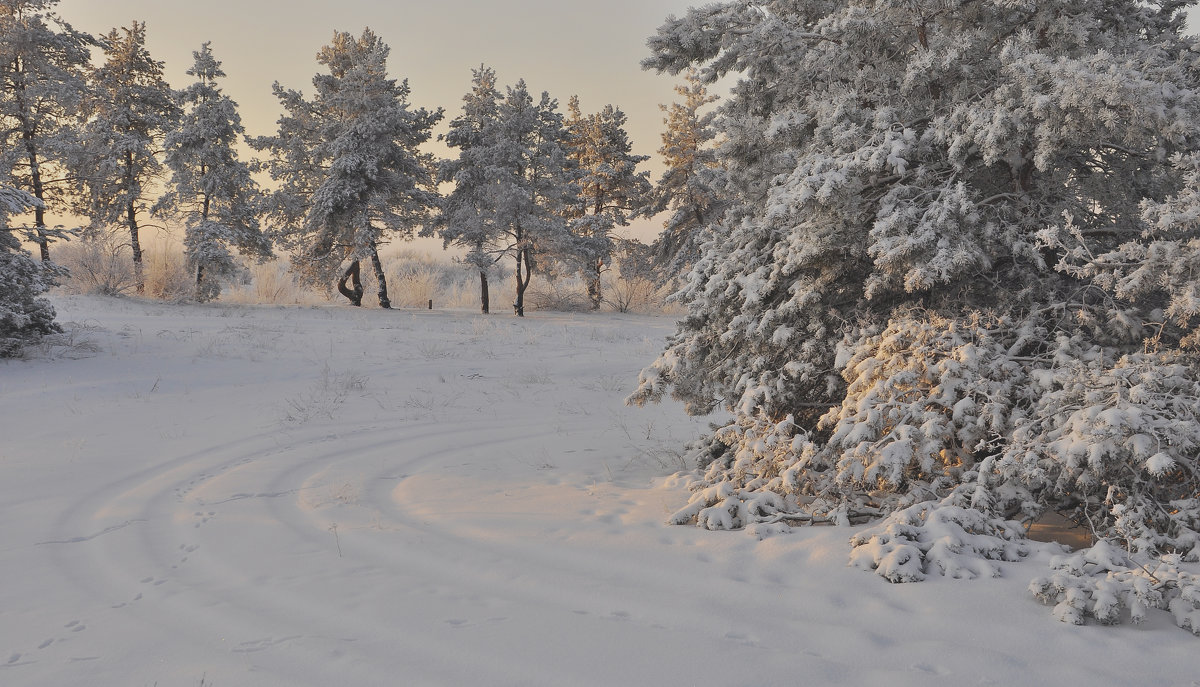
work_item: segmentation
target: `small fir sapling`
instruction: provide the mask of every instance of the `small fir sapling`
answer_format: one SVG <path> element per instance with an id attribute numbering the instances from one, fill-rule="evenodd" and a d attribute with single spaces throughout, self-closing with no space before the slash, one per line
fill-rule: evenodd
<path id="1" fill-rule="evenodd" d="M 230 250 L 235 247 L 244 255 L 261 261 L 272 257 L 270 243 L 261 230 L 258 218 L 258 188 L 248 164 L 239 159 L 235 146 L 244 132 L 236 103 L 221 91 L 216 82 L 225 75 L 206 41 L 193 55 L 194 63 L 187 73 L 198 80 L 178 95 L 182 113 L 179 126 L 165 136 L 165 163 L 171 174 L 166 191 L 154 208 L 155 213 L 181 217 L 185 228 L 185 255 L 195 277 L 194 299 L 202 302 L 216 298 L 220 294 L 221 280 L 234 274 L 238 266 Z"/>
<path id="2" fill-rule="evenodd" d="M 24 348 L 45 335 L 61 331 L 55 320 L 55 311 L 51 304 L 40 296 L 53 285 L 60 272 L 53 264 L 37 261 L 22 246 L 15 227 L 9 225 L 9 218 L 38 206 L 40 202 L 30 193 L 0 184 L 0 358 L 19 355 Z"/>

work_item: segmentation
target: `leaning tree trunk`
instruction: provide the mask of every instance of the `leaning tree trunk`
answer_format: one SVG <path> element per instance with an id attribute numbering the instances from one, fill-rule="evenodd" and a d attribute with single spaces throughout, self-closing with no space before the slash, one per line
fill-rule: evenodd
<path id="1" fill-rule="evenodd" d="M 384 309 L 390 309 L 391 305 L 388 297 L 386 279 L 385 274 L 376 247 L 372 245 L 371 250 L 371 258 L 378 286 L 378 296 L 380 307 Z"/>
<path id="2" fill-rule="evenodd" d="M 343 275 L 339 280 L 337 286 L 339 292 L 349 300 L 351 305 L 356 307 L 360 307 L 364 290 L 360 278 L 360 263 L 358 259 L 354 259 L 351 263 Z M 352 288 L 347 288 L 347 280 L 352 280 Z"/>
<path id="3" fill-rule="evenodd" d="M 489 293 L 489 285 L 486 272 L 481 270 L 479 274 L 480 278 L 481 312 L 488 315 L 490 306 Z"/>

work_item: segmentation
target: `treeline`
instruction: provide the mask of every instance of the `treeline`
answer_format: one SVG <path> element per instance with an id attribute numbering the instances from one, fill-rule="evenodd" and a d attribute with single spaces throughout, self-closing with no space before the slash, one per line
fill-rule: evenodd
<path id="1" fill-rule="evenodd" d="M 97 37 L 78 30 L 52 11 L 58 0 L 0 0 L 0 170 L 7 188 L 2 213 L 5 238 L 19 236 L 37 245 L 41 264 L 23 265 L 24 282 L 5 286 L 5 302 L 43 292 L 63 272 L 52 263 L 52 248 L 57 241 L 117 231 L 126 236 L 138 293 L 144 291 L 142 232 L 149 222 L 169 222 L 183 228 L 183 246 L 197 301 L 212 300 L 244 260 L 264 260 L 285 252 L 296 275 L 317 288 L 337 287 L 355 306 L 362 302 L 361 269 L 373 270 L 381 307 L 391 305 L 379 247 L 392 241 L 428 235 L 465 250 L 464 263 L 479 274 L 481 311 L 490 311 L 489 277 L 504 268 L 513 274 L 515 314 L 524 315 L 524 295 L 534 274 L 582 276 L 593 310 L 604 302 L 601 275 L 616 262 L 663 283 L 676 279 L 697 253 L 699 229 L 716 205 L 704 180 L 712 166 L 710 121 L 697 111 L 712 101 L 698 80 L 679 90 L 686 100 L 669 108 L 662 152 L 669 168 L 657 185 L 638 167 L 649 158 L 633 154 L 622 109 L 612 105 L 585 114 L 574 96 L 564 111 L 548 93 L 535 93 L 523 80 L 501 87 L 493 69 L 480 65 L 443 141 L 458 156 L 442 160 L 423 150 L 446 113 L 412 106 L 408 82 L 388 74 L 389 47 L 369 28 L 357 36 L 339 31 L 318 53 L 312 93 L 273 85 L 282 112 L 273 135 L 247 136 L 234 101 L 221 90 L 222 65 L 206 42 L 193 54 L 192 83 L 177 91 L 164 79 L 164 65 L 146 50 L 147 25 L 138 22 Z M 651 247 L 619 237 L 618 228 L 665 210 L 671 212 L 664 233 Z M 76 230 L 48 224 L 47 216 L 86 217 L 87 225 Z M 15 239 L 0 246 L 10 261 L 27 260 Z M 242 140 L 256 152 L 256 160 L 238 157 Z M 7 218 L 28 218 L 18 227 Z M 19 330 L 18 317 L 5 327 Z"/>

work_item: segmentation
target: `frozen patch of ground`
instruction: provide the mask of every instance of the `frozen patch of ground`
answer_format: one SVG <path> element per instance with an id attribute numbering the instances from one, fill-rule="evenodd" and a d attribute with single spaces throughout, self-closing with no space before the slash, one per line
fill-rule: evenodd
<path id="1" fill-rule="evenodd" d="M 674 405 L 632 410 L 620 402 L 673 327 L 671 319 L 615 315 L 496 315 L 319 307 L 189 306 L 79 297 L 56 300 L 62 322 L 74 322 L 72 345 L 47 348 L 35 360 L 0 363 L 0 685 L 37 685 L 280 685 L 1016 685 L 1135 684 L 1196 685 L 1196 640 L 1159 617 L 1142 627 L 1064 627 L 1024 591 L 1038 564 L 1007 564 L 1002 579 L 896 585 L 846 566 L 848 530 L 815 527 L 767 539 L 664 525 L 665 518 L 685 501 L 679 449 L 706 426 Z"/>

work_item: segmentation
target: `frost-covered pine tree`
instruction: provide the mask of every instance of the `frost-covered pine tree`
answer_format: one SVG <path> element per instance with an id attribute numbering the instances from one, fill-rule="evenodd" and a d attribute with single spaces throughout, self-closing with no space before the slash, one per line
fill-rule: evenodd
<path id="1" fill-rule="evenodd" d="M 74 134 L 79 122 L 78 107 L 87 89 L 85 75 L 94 39 L 89 35 L 75 30 L 52 11 L 59 0 L 0 0 L 0 167 L 0 171 L 14 187 L 26 190 L 40 201 L 32 206 L 34 217 L 32 232 L 44 263 L 50 260 L 49 243 L 63 235 L 63 231 L 46 226 L 46 210 L 66 211 L 64 196 L 72 192 L 63 168 L 77 143 Z"/>
<path id="2" fill-rule="evenodd" d="M 431 235 L 435 230 L 446 246 L 455 245 L 468 250 L 462 261 L 479 273 L 481 313 L 490 312 L 489 272 L 502 256 L 496 244 L 498 233 L 495 214 L 491 209 L 490 187 L 497 183 L 501 169 L 488 163 L 488 157 L 493 151 L 497 129 L 501 96 L 498 89 L 495 70 L 482 64 L 478 69 L 473 69 L 472 90 L 463 97 L 462 113 L 450 122 L 450 131 L 441 137 L 448 147 L 458 150 L 458 157 L 440 161 L 437 179 L 441 183 L 453 183 L 453 189 L 442 198 L 439 214 L 426 232 Z"/>
<path id="3" fill-rule="evenodd" d="M 569 100 L 566 124 L 568 157 L 575 165 L 577 194 L 570 211 L 572 232 L 575 236 L 574 259 L 580 262 L 592 310 L 599 310 L 603 301 L 601 276 L 610 264 L 617 243 L 616 228 L 627 226 L 631 218 L 644 208 L 651 189 L 648 172 L 637 172 L 637 165 L 647 160 L 650 156 L 632 154 L 632 144 L 624 127 L 628 118 L 620 109 L 608 104 L 599 112 L 585 116 L 581 113 L 578 97 L 574 96 Z"/>
<path id="4" fill-rule="evenodd" d="M 195 276 L 195 299 L 202 302 L 216 298 L 220 292 L 220 280 L 231 275 L 237 267 L 229 248 L 236 247 L 244 255 L 261 260 L 271 256 L 271 246 L 259 227 L 257 200 L 259 192 L 248 165 L 239 158 L 235 147 L 244 130 L 235 102 L 221 91 L 216 81 L 225 76 L 207 41 L 194 54 L 194 65 L 186 72 L 198 80 L 178 94 L 182 113 L 178 127 L 166 135 L 164 143 L 166 167 L 171 170 L 166 192 L 155 206 L 155 212 L 181 217 L 185 228 L 185 254 Z"/>
<path id="5" fill-rule="evenodd" d="M 543 259 L 552 255 L 566 256 L 574 245 L 574 237 L 569 231 L 565 213 L 576 192 L 572 182 L 574 174 L 565 149 L 566 134 L 562 116 L 557 109 L 557 102 L 545 91 L 535 104 L 524 80 L 506 89 L 506 96 L 499 105 L 495 136 L 488 163 L 498 169 L 497 183 L 492 187 L 488 203 L 497 231 L 495 242 L 502 254 L 513 257 L 515 288 L 514 312 L 524 317 L 524 296 L 534 273 Z"/>
<path id="6" fill-rule="evenodd" d="M 715 436 L 705 477 L 675 520 L 722 528 L 827 518 L 839 522 L 891 513 L 889 520 L 855 538 L 855 561 L 895 580 L 917 579 L 932 570 L 973 576 L 991 569 L 961 560 L 1019 556 L 1009 517 L 1028 522 L 1049 509 L 1064 513 L 1125 552 L 1064 562 L 1068 571 L 1151 570 L 1200 555 L 1200 429 L 1200 351 L 1196 350 L 1200 286 L 1193 266 L 1200 233 L 1196 164 L 1200 102 L 1196 38 L 1184 35 L 1183 2 L 992 0 L 979 2 L 789 1 L 713 4 L 668 21 L 653 39 L 646 67 L 674 73 L 696 65 L 708 81 L 733 73 L 739 81 L 719 114 L 718 191 L 730 204 L 683 288 L 690 312 L 630 399 L 640 404 L 670 391 L 697 413 L 725 406 L 735 421 Z M 1083 583 L 1057 577 L 1036 588 L 1040 596 L 1063 604 L 1059 617 L 1113 619 L 1112 608 L 1154 602 L 1171 608 L 1181 625 L 1200 629 L 1200 590 L 1182 578 L 1149 594 L 1140 581 Z"/>
<path id="7" fill-rule="evenodd" d="M 91 91 L 82 108 L 86 121 L 82 131 L 82 148 L 73 164 L 86 192 L 82 210 L 91 219 L 92 227 L 121 226 L 129 232 L 137 293 L 143 293 L 145 284 L 140 233 L 143 218 L 149 210 L 151 191 L 164 174 L 162 147 L 164 136 L 175 127 L 179 112 L 173 91 L 164 79 L 162 62 L 153 59 L 146 47 L 146 24 L 135 21 L 129 27 L 113 30 L 100 39 L 105 59 L 104 64 L 90 73 Z"/>
<path id="8" fill-rule="evenodd" d="M 701 113 L 702 109 L 718 100 L 718 96 L 710 94 L 694 68 L 686 71 L 686 84 L 675 86 L 676 93 L 683 97 L 683 102 L 661 107 L 666 113 L 660 153 L 666 168 L 654 188 L 649 213 L 669 212 L 662 231 L 652 245 L 655 264 L 663 279 L 674 279 L 685 273 L 699 257 L 703 231 L 720 217 L 722 210 L 710 180 L 717 163 L 712 142 L 716 135 L 712 125 L 717 113 L 713 111 Z"/>
<path id="9" fill-rule="evenodd" d="M 54 268 L 44 262 L 38 262 L 24 249 L 9 222 L 10 217 L 21 214 L 39 205 L 39 201 L 30 193 L 0 184 L 0 358 L 18 355 L 24 347 L 43 336 L 61 330 L 54 321 L 55 311 L 49 302 L 39 296 L 52 286 L 56 275 Z"/>
<path id="10" fill-rule="evenodd" d="M 573 172 L 565 150 L 566 131 L 555 101 L 544 91 L 536 104 L 523 79 L 500 95 L 494 71 L 484 66 L 474 71 L 472 91 L 465 96 L 462 116 L 455 119 L 445 139 L 448 145 L 459 149 L 459 157 L 441 163 L 440 180 L 456 184 L 444 201 L 437 223 L 439 234 L 448 245 L 454 243 L 468 248 L 468 261 L 480 270 L 484 312 L 488 311 L 486 270 L 507 256 L 513 258 L 515 287 L 514 313 L 524 316 L 524 297 L 532 276 L 546 258 L 567 256 L 574 244 L 565 219 L 569 204 L 574 197 Z"/>
<path id="11" fill-rule="evenodd" d="M 275 84 L 275 92 L 285 110 L 275 136 L 255 139 L 252 145 L 273 155 L 265 164 L 278 186 L 268 207 L 279 242 L 293 252 L 293 263 L 302 275 L 317 284 L 328 285 L 346 259 L 352 262 L 347 274 L 357 274 L 359 260 L 370 258 L 377 281 L 380 307 L 390 307 L 383 267 L 377 248 L 394 236 L 409 238 L 437 204 L 432 155 L 420 151 L 443 112 L 410 107 L 408 80 L 398 82 L 387 75 L 388 46 L 368 27 L 358 38 L 344 32 L 336 32 L 331 43 L 320 50 L 316 61 L 329 71 L 315 75 L 313 100 Z"/>

